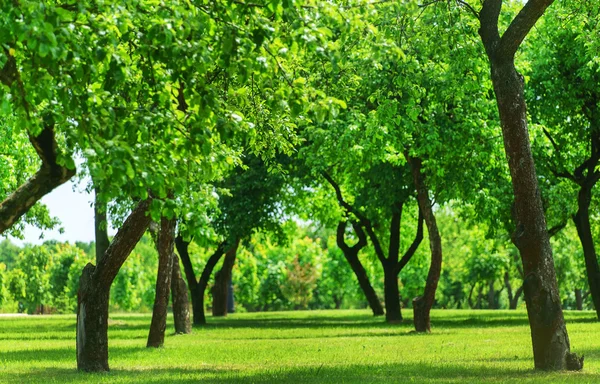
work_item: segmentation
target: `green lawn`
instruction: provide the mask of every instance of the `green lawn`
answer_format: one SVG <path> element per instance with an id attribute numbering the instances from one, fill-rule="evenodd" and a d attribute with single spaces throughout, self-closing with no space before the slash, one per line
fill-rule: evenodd
<path id="1" fill-rule="evenodd" d="M 208 319 L 210 324 L 203 328 L 195 328 L 192 335 L 174 336 L 170 332 L 162 349 L 146 349 L 145 344 L 151 315 L 113 315 L 109 329 L 111 373 L 105 374 L 85 374 L 75 371 L 75 316 L 46 316 L 11 318 L 0 318 L 0 383 L 42 382 L 47 383 L 197 383 L 253 382 L 362 383 L 374 382 L 491 383 L 509 382 L 514 383 L 600 383 L 600 327 L 592 312 L 566 312 L 572 349 L 586 356 L 584 372 L 544 374 L 534 371 L 528 326 L 525 312 L 439 310 L 433 312 L 433 333 L 429 335 L 412 334 L 411 318 L 401 325 L 386 325 L 382 318 L 374 318 L 366 311 L 319 311 L 235 314 L 225 319 Z M 408 319 L 413 314 L 407 310 L 404 314 Z"/>

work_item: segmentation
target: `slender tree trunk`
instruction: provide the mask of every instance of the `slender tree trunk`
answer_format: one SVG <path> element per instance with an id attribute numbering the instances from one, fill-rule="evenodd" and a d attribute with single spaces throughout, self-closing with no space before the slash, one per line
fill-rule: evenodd
<path id="1" fill-rule="evenodd" d="M 192 304 L 193 320 L 193 325 L 201 325 L 206 324 L 204 308 L 204 296 L 207 285 L 214 268 L 224 253 L 224 242 L 220 243 L 215 251 L 209 258 L 202 272 L 200 279 L 197 281 L 188 251 L 189 242 L 184 240 L 180 235 L 175 239 L 175 243 L 183 264 L 186 277 L 190 291 Z"/>
<path id="2" fill-rule="evenodd" d="M 478 309 L 482 309 L 482 305 L 483 289 L 483 285 L 479 285 L 478 290 L 478 294 L 476 303 L 475 308 Z"/>
<path id="3" fill-rule="evenodd" d="M 95 215 L 95 240 L 96 260 L 96 264 L 98 264 L 104 255 L 110 244 L 107 228 L 108 224 L 107 219 L 107 206 L 106 202 L 102 201 L 99 196 L 99 191 L 98 187 L 94 187 L 95 195 L 94 211 Z"/>
<path id="4" fill-rule="evenodd" d="M 575 289 L 576 303 L 576 308 L 578 311 L 582 311 L 583 309 L 583 297 L 581 289 Z"/>
<path id="5" fill-rule="evenodd" d="M 371 284 L 367 273 L 357 255 L 349 255 L 345 253 L 343 254 L 350 265 L 358 281 L 360 287 L 364 294 L 369 306 L 372 311 L 374 316 L 382 316 L 385 312 L 377 294 Z"/>
<path id="6" fill-rule="evenodd" d="M 146 230 L 150 222 L 150 218 L 146 215 L 151 199 L 141 201 L 128 217 L 114 238 L 97 267 L 88 262 L 82 272 L 78 294 L 77 323 L 77 365 L 79 370 L 86 371 L 108 371 L 108 337 L 107 333 L 108 311 L 108 304 L 111 285 L 120 268 Z"/>
<path id="7" fill-rule="evenodd" d="M 408 157 L 411 167 L 416 190 L 419 208 L 423 215 L 428 231 L 431 256 L 431 261 L 429 270 L 423 295 L 418 297 L 413 300 L 415 330 L 418 332 L 430 332 L 430 312 L 435 300 L 435 296 L 442 269 L 442 246 L 441 239 L 429 194 L 428 188 L 425 183 L 425 177 L 422 171 L 422 162 L 420 158 Z"/>
<path id="8" fill-rule="evenodd" d="M 386 322 L 391 323 L 400 323 L 403 319 L 400 304 L 400 296 L 399 291 L 398 276 L 393 265 L 386 264 L 388 265 L 384 265 L 384 290 L 385 308 Z"/>
<path id="9" fill-rule="evenodd" d="M 496 309 L 495 303 L 496 293 L 494 287 L 494 280 L 490 280 L 488 284 L 488 308 L 491 309 Z"/>
<path id="10" fill-rule="evenodd" d="M 514 310 L 517 308 L 519 299 L 523 291 L 523 285 L 522 285 L 513 293 L 511 284 L 510 283 L 510 278 L 508 272 L 505 272 L 504 279 L 505 285 L 507 289 L 509 302 L 509 309 Z"/>
<path id="11" fill-rule="evenodd" d="M 345 258 L 351 267 L 358 281 L 359 285 L 365 296 L 374 316 L 380 316 L 384 314 L 384 309 L 374 289 L 371 284 L 367 273 L 359 259 L 358 255 L 359 251 L 367 245 L 365 233 L 358 223 L 352 223 L 359 240 L 354 246 L 350 247 L 345 240 L 346 221 L 341 221 L 338 225 L 336 239 L 338 247 L 342 250 Z"/>
<path id="12" fill-rule="evenodd" d="M 600 272 L 591 229 L 589 211 L 589 207 L 591 200 L 591 188 L 582 185 L 578 195 L 578 210 L 573 218 L 583 250 L 588 281 L 592 298 L 598 319 L 600 319 Z"/>
<path id="13" fill-rule="evenodd" d="M 176 221 L 173 219 L 169 220 L 164 217 L 161 220 L 161 227 L 158 236 L 158 247 L 159 258 L 153 314 L 147 343 L 147 347 L 161 347 L 164 343 L 164 338 L 166 327 L 169 297 L 173 264 L 173 257 L 174 233 Z"/>
<path id="14" fill-rule="evenodd" d="M 215 276 L 214 287 L 213 285 L 212 292 L 213 296 L 212 311 L 213 316 L 226 316 L 228 307 L 227 303 L 228 283 L 231 278 L 233 266 L 234 266 L 237 254 L 237 250 L 239 245 L 239 239 L 236 239 L 234 245 L 226 252 L 223 264 L 221 268 Z"/>
<path id="15" fill-rule="evenodd" d="M 189 300 L 187 287 L 182 277 L 178 255 L 174 253 L 172 254 L 173 260 L 172 274 L 171 281 L 172 303 L 174 321 L 175 333 L 178 334 L 191 334 L 191 326 L 189 310 Z"/>

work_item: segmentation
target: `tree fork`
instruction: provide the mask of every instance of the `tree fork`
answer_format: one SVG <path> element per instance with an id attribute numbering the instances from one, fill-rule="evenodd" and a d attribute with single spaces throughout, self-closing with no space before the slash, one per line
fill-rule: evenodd
<path id="1" fill-rule="evenodd" d="M 570 345 L 562 311 L 545 217 L 528 135 L 526 104 L 524 97 L 524 86 L 522 77 L 515 69 L 514 58 L 519 46 L 545 10 L 555 0 L 529 0 L 514 19 L 501 37 L 499 33 L 498 22 L 503 0 L 485 0 L 479 14 L 480 28 L 479 32 L 489 60 L 491 69 L 491 76 L 499 112 L 505 148 L 513 185 L 516 229 L 512 239 L 520 252 L 525 277 L 524 288 L 532 339 L 535 368 L 545 370 L 582 369 L 584 359 L 570 353 Z"/>
<path id="2" fill-rule="evenodd" d="M 150 217 L 146 214 L 152 199 L 148 199 L 139 203 L 129 215 L 119 230 L 97 266 L 88 263 L 82 272 L 78 294 L 77 322 L 76 331 L 77 368 L 81 371 L 97 372 L 109 370 L 108 357 L 108 338 L 107 331 L 109 294 L 112 283 L 122 265 L 146 230 L 150 222 Z"/>

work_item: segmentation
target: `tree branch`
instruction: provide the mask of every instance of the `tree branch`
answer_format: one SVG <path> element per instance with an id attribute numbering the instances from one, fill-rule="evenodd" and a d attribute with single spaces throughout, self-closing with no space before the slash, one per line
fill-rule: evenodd
<path id="1" fill-rule="evenodd" d="M 523 7 L 516 17 L 515 17 L 502 37 L 498 49 L 498 55 L 504 58 L 513 59 L 516 52 L 524 39 L 533 27 L 537 21 L 543 14 L 549 5 L 550 6 L 555 0 L 529 0 Z M 486 0 L 487 4 L 490 0 Z"/>
<path id="2" fill-rule="evenodd" d="M 413 256 L 418 248 L 423 239 L 423 230 L 424 216 L 419 208 L 418 221 L 418 225 L 416 234 L 412 244 L 405 253 L 401 259 L 396 267 L 396 274 L 399 274 Z"/>

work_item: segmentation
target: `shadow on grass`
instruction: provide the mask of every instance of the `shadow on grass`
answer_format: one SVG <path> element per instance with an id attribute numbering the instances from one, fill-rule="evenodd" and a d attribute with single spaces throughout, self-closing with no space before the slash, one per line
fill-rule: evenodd
<path id="1" fill-rule="evenodd" d="M 268 383 L 278 382 L 293 383 L 375 383 L 402 382 L 431 383 L 485 383 L 535 381 L 542 382 L 549 378 L 563 382 L 593 382 L 600 379 L 599 375 L 582 372 L 574 373 L 548 373 L 531 370 L 516 369 L 504 366 L 493 367 L 475 366 L 462 366 L 424 362 L 407 364 L 397 363 L 332 366 L 323 365 L 306 367 L 284 367 L 273 369 L 242 371 L 229 368 L 218 369 L 207 367 L 195 369 L 185 368 L 121 369 L 115 369 L 108 373 L 86 373 L 78 372 L 74 369 L 47 369 L 42 372 L 30 372 L 11 375 L 11 379 L 19 383 L 44 382 L 50 377 L 60 383 L 154 383 Z"/>

